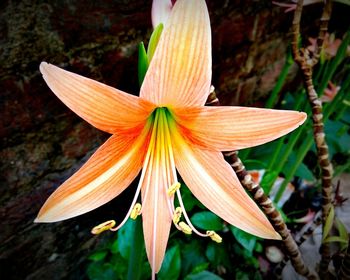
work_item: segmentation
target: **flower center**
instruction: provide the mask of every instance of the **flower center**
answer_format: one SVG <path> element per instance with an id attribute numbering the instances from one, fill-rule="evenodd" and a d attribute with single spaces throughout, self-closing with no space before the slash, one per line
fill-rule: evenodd
<path id="1" fill-rule="evenodd" d="M 177 127 L 174 119 L 170 111 L 165 107 L 159 107 L 151 114 L 145 127 L 146 133 L 150 136 L 145 138 L 149 139 L 147 152 L 144 161 L 140 179 L 136 192 L 128 212 L 122 223 L 115 228 L 110 221 L 102 224 L 94 228 L 92 232 L 97 234 L 105 230 L 115 231 L 125 224 L 128 218 L 136 219 L 138 215 L 142 214 L 142 209 L 149 201 L 150 188 L 157 188 L 153 194 L 157 195 L 166 194 L 167 206 L 170 216 L 176 228 L 186 234 L 191 234 L 193 232 L 202 237 L 209 237 L 214 241 L 221 243 L 221 237 L 213 231 L 209 231 L 202 233 L 193 226 L 187 214 L 181 195 L 180 187 L 181 185 L 178 180 L 175 164 L 175 159 L 173 151 L 173 142 L 182 137 Z M 158 209 L 158 205 L 153 205 L 154 212 L 153 215 L 157 217 L 157 211 L 164 211 L 164 209 Z M 143 206 L 137 202 L 141 191 L 142 187 L 142 198 Z M 152 185 L 150 179 L 150 175 L 146 176 L 146 174 L 153 174 L 156 178 Z M 175 208 L 174 203 L 175 194 L 180 206 Z M 183 215 L 185 222 L 180 220 Z M 157 198 L 153 200 L 157 203 Z"/>

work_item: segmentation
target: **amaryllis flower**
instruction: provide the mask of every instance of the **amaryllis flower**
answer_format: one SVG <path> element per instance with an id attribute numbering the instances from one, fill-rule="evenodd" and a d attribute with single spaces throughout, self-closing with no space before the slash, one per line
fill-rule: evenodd
<path id="1" fill-rule="evenodd" d="M 181 191 L 178 174 L 201 203 L 226 221 L 250 233 L 266 238 L 280 238 L 261 211 L 246 193 L 229 164 L 225 162 L 221 151 L 234 150 L 250 147 L 270 141 L 291 131 L 300 125 L 306 118 L 305 113 L 241 107 L 204 107 L 211 86 L 211 32 L 207 8 L 204 0 L 178 0 L 174 6 L 147 72 L 138 97 L 43 62 L 40 66 L 40 71 L 51 90 L 70 108 L 81 117 L 97 128 L 113 134 L 80 169 L 51 195 L 39 212 L 36 222 L 53 222 L 68 219 L 92 210 L 108 202 L 125 190 L 141 171 L 139 183 L 129 211 L 122 224 L 114 228 L 114 221 L 109 221 L 94 229 L 96 233 L 107 228 L 117 229 L 130 217 L 135 218 L 142 213 L 143 227 L 147 254 L 153 273 L 159 272 L 165 252 L 171 225 L 186 233 L 194 232 L 201 236 L 212 238 L 214 241 L 221 242 L 221 238 L 210 229 L 204 233 L 200 232 L 192 226 L 181 198 Z M 179 207 L 174 208 L 174 195 L 179 203 Z M 141 192 L 141 204 L 138 200 Z"/>
<path id="2" fill-rule="evenodd" d="M 320 98 L 322 102 L 331 102 L 337 94 L 341 88 L 340 86 L 337 86 L 331 81 L 328 82 L 328 87 L 324 90 L 324 94 Z"/>
<path id="3" fill-rule="evenodd" d="M 343 40 L 341 40 L 337 38 L 336 40 L 334 34 L 332 34 L 326 33 L 324 38 L 323 45 L 323 50 L 322 50 L 324 53 L 325 59 L 330 59 L 334 57 L 336 57 L 335 56 L 342 41 Z M 312 37 L 308 38 L 308 39 L 311 45 L 308 46 L 307 49 L 312 52 L 314 52 L 316 47 L 317 42 L 317 38 L 310 38 Z"/>

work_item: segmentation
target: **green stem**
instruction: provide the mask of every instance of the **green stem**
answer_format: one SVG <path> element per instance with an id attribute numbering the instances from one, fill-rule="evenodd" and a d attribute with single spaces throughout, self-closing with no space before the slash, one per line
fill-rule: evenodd
<path id="1" fill-rule="evenodd" d="M 324 113 L 324 119 L 327 120 L 332 113 L 337 109 L 336 115 L 337 113 L 337 120 L 340 113 L 340 111 L 345 110 L 346 108 L 346 106 L 339 106 L 344 98 L 346 97 L 350 90 L 350 74 L 349 74 L 346 79 L 341 86 L 341 88 L 332 101 L 325 106 Z"/>
<path id="2" fill-rule="evenodd" d="M 277 97 L 283 86 L 288 74 L 291 65 L 293 65 L 294 61 L 290 50 L 288 50 L 286 60 L 281 72 L 275 85 L 265 105 L 266 108 L 272 108 L 274 107 L 276 103 Z"/>
<path id="3" fill-rule="evenodd" d="M 309 136 L 311 135 L 307 135 L 306 139 L 303 143 L 298 152 L 296 160 L 293 166 L 286 175 L 284 180 L 277 193 L 275 199 L 274 197 L 274 202 L 277 203 L 281 198 L 289 182 L 290 182 L 297 170 L 297 169 L 302 162 L 306 154 L 311 147 L 313 143 L 314 138 Z"/>
<path id="4" fill-rule="evenodd" d="M 272 170 L 275 163 L 277 159 L 280 154 L 282 147 L 286 138 L 286 136 L 283 136 L 278 140 L 277 145 L 271 158 L 271 159 L 267 168 L 268 170 Z"/>
<path id="5" fill-rule="evenodd" d="M 327 69 L 329 61 L 328 60 L 324 63 L 320 63 L 319 66 L 315 72 L 315 74 L 313 78 L 314 82 L 315 80 L 315 85 L 318 85 L 319 83 L 319 78 L 321 77 L 321 73 L 323 75 L 326 71 L 325 72 L 325 68 Z"/>
<path id="6" fill-rule="evenodd" d="M 265 186 L 266 193 L 269 193 L 272 187 L 284 165 L 289 156 L 292 151 L 295 144 L 299 138 L 300 135 L 303 130 L 302 127 L 298 129 L 298 133 L 294 131 L 289 137 L 289 140 L 287 145 L 287 149 L 280 156 L 285 139 L 287 139 L 287 135 L 279 139 L 277 145 L 276 149 L 275 149 L 271 159 L 268 166 L 268 170 L 275 170 L 274 176 L 273 176 L 271 180 L 268 181 L 271 183 Z M 302 104 L 303 99 L 303 94 L 299 93 L 297 96 L 296 101 L 294 107 L 295 110 L 299 110 Z M 276 163 L 277 159 L 279 159 L 277 165 Z"/>
<path id="7" fill-rule="evenodd" d="M 322 81 L 318 89 L 317 90 L 318 93 L 323 93 L 327 85 L 331 78 L 334 74 L 337 68 L 342 61 L 346 55 L 347 48 L 350 42 L 350 29 L 346 34 L 344 39 L 339 47 L 339 48 L 335 57 L 330 64 L 322 79 Z"/>
<path id="8" fill-rule="evenodd" d="M 142 231 L 142 225 L 141 220 L 142 219 L 138 218 L 133 222 L 134 231 L 133 229 L 133 246 L 131 246 L 131 249 L 129 261 L 127 277 L 128 280 L 136 280 L 140 279 L 142 268 L 141 263 L 142 265 L 142 255 L 144 248 L 144 243 Z"/>

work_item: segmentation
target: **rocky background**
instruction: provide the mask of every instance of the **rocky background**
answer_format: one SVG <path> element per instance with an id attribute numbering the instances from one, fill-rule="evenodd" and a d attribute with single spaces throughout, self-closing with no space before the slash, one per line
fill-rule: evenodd
<path id="1" fill-rule="evenodd" d="M 39 63 L 44 60 L 134 94 L 138 94 L 137 69 L 137 46 L 140 41 L 147 41 L 152 30 L 150 17 L 151 1 L 121 0 L 72 1 L 68 0 L 2 0 L 0 4 L 0 218 L 0 279 L 85 279 L 86 256 L 112 232 L 98 237 L 91 236 L 90 229 L 95 225 L 110 218 L 120 219 L 124 216 L 132 188 L 108 204 L 92 212 L 70 220 L 53 224 L 34 224 L 33 220 L 45 200 L 59 185 L 75 171 L 108 136 L 83 121 L 63 105 L 46 86 L 39 72 Z M 292 13 L 285 14 L 281 8 L 272 5 L 270 1 L 222 1 L 209 0 L 208 4 L 213 32 L 213 83 L 222 102 L 227 105 L 257 104 L 264 101 L 274 85 L 284 63 L 288 41 L 288 32 L 292 18 Z M 314 36 L 321 11 L 321 5 L 308 6 L 303 20 L 306 34 Z M 336 5 L 330 28 L 341 32 L 349 27 L 349 7 Z M 293 81 L 296 71 L 292 71 L 289 79 Z"/>

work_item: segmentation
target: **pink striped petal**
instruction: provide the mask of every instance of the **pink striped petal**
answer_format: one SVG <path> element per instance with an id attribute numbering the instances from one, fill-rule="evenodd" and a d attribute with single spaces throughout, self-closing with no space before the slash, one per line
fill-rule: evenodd
<path id="1" fill-rule="evenodd" d="M 171 165 L 169 158 L 169 147 L 165 135 L 165 118 L 156 116 L 155 125 L 149 146 L 149 162 L 144 168 L 145 176 L 142 182 L 142 200 L 143 204 L 142 209 L 143 227 L 147 256 L 152 268 L 153 273 L 157 273 L 160 269 L 165 253 L 172 221 L 172 217 L 170 213 L 173 202 L 173 197 L 169 197 L 166 191 L 172 184 L 174 179 L 170 173 Z"/>
<path id="2" fill-rule="evenodd" d="M 304 112 L 280 110 L 264 109 L 244 107 L 231 107 L 198 107 L 178 109 L 172 111 L 180 129 L 183 135 L 192 143 L 208 149 L 219 151 L 226 151 L 242 149 L 266 143 L 284 135 L 292 131 L 301 125 L 305 120 L 307 116 Z"/>
<path id="3" fill-rule="evenodd" d="M 252 199 L 248 196 L 239 182 L 235 174 L 220 152 L 215 152 L 206 150 L 202 150 L 187 143 L 177 134 L 174 138 L 175 161 L 176 167 L 185 183 L 200 202 L 204 204 L 211 211 L 229 223 L 245 231 L 263 238 L 274 239 L 280 239 L 280 236 L 275 231 L 265 216 Z"/>
<path id="4" fill-rule="evenodd" d="M 122 192 L 133 180 L 139 172 L 142 166 L 143 158 L 147 148 L 147 138 L 144 132 L 137 138 L 114 135 L 103 145 L 99 148 L 89 160 L 71 177 L 64 183 L 50 196 L 41 209 L 35 222 L 56 222 L 74 217 L 90 211 L 108 202 Z"/>
<path id="5" fill-rule="evenodd" d="M 175 3 L 170 16 L 164 29 L 146 75 L 141 89 L 140 96 L 157 105 L 171 107 L 183 106 L 204 105 L 209 93 L 211 78 L 211 34 L 210 23 L 207 8 L 204 0 L 192 1 L 184 0 L 180 0 Z"/>
<path id="6" fill-rule="evenodd" d="M 66 71 L 46 62 L 42 62 L 40 66 L 40 70 L 46 82 L 51 89 L 71 110 L 91 124 L 99 129 L 113 134 L 127 131 L 129 133 L 139 133 L 146 121 L 148 117 L 153 110 L 154 106 L 138 97 L 126 93 L 98 82 L 84 77 L 71 72 Z"/>

